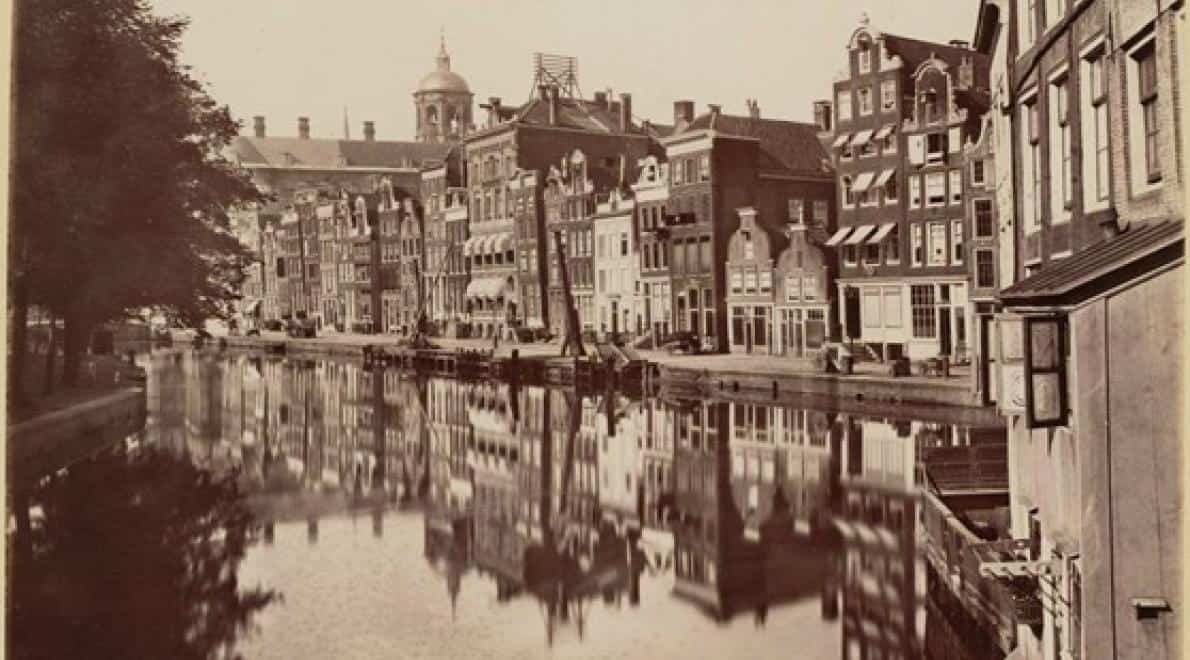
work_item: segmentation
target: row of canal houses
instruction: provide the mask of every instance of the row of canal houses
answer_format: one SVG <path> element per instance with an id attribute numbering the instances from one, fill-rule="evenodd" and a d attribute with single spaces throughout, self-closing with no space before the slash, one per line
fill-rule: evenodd
<path id="1" fill-rule="evenodd" d="M 273 190 L 315 189 L 313 196 L 273 210 L 257 208 L 247 225 L 264 258 L 248 302 L 267 320 L 301 312 L 348 331 L 408 332 L 420 304 L 445 334 L 489 336 L 513 325 L 562 332 L 558 234 L 582 327 L 594 335 L 693 332 L 709 350 L 802 356 L 831 340 L 848 341 L 863 360 L 944 356 L 973 363 L 972 384 L 986 404 L 996 404 L 1008 425 L 1008 521 L 993 540 L 983 539 L 935 497 L 914 507 L 942 549 L 931 569 L 972 610 L 979 608 L 984 587 L 1026 603 L 988 633 L 1016 657 L 1176 657 L 1178 622 L 1178 432 L 1176 411 L 1181 371 L 1184 129 L 1180 122 L 1177 51 L 1185 4 L 1177 0 L 981 0 L 972 42 L 932 43 L 885 33 L 863 20 L 850 35 L 830 99 L 814 103 L 814 124 L 763 118 L 755 100 L 741 116 L 676 101 L 671 125 L 637 120 L 628 95 L 599 92 L 588 100 L 537 70 L 533 99 L 512 108 L 489 98 L 487 120 L 448 143 L 337 143 L 333 156 L 303 165 L 302 138 L 263 138 L 242 138 L 240 162 L 260 177 L 291 177 Z M 256 160 L 247 148 L 279 141 L 269 156 Z"/>

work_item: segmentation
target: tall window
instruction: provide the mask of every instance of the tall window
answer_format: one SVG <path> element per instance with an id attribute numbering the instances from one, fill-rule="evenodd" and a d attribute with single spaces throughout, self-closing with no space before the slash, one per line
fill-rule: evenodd
<path id="1" fill-rule="evenodd" d="M 946 224 L 942 222 L 933 222 L 928 225 L 929 231 L 928 238 L 929 242 L 928 261 L 928 266 L 946 266 L 947 238 Z"/>
<path id="2" fill-rule="evenodd" d="M 1031 232 L 1037 231 L 1041 225 L 1041 215 L 1040 210 L 1042 202 L 1040 148 L 1039 109 L 1035 98 L 1025 104 L 1022 109 L 1024 128 L 1021 135 L 1024 142 L 1024 158 L 1022 164 L 1025 193 L 1023 203 L 1026 231 Z"/>
<path id="3" fill-rule="evenodd" d="M 843 190 L 842 192 L 843 198 L 843 207 L 851 207 L 855 204 L 852 180 L 848 175 L 841 178 Z"/>
<path id="4" fill-rule="evenodd" d="M 914 338 L 934 338 L 936 334 L 936 313 L 934 285 L 911 285 L 911 312 Z"/>
<path id="5" fill-rule="evenodd" d="M 871 114 L 873 109 L 872 106 L 872 98 L 871 89 L 868 87 L 863 87 L 857 91 L 857 95 L 859 107 L 859 114 L 862 116 Z"/>
<path id="6" fill-rule="evenodd" d="M 709 154 L 703 154 L 699 156 L 698 164 L 699 168 L 699 181 L 706 181 L 710 180 L 710 158 Z"/>
<path id="7" fill-rule="evenodd" d="M 947 133 L 937 132 L 926 135 L 926 159 L 927 163 L 938 163 L 944 160 L 947 147 Z"/>
<path id="8" fill-rule="evenodd" d="M 986 178 L 985 161 L 982 159 L 976 159 L 971 162 L 971 184 L 974 186 L 984 186 L 986 183 Z"/>
<path id="9" fill-rule="evenodd" d="M 851 97 L 851 93 L 849 89 L 845 89 L 838 93 L 836 105 L 838 109 L 838 122 L 848 121 L 852 119 Z"/>
<path id="10" fill-rule="evenodd" d="M 883 190 L 884 200 L 885 204 L 895 204 L 898 200 L 898 187 L 896 174 L 894 173 L 888 179 L 884 185 Z"/>
<path id="11" fill-rule="evenodd" d="M 885 247 L 884 252 L 886 263 L 893 265 L 898 265 L 901 259 L 900 254 L 900 247 L 899 226 L 894 226 L 888 235 L 885 240 Z"/>
<path id="12" fill-rule="evenodd" d="M 746 230 L 741 232 L 741 236 L 743 243 L 743 258 L 746 260 L 753 260 L 755 257 L 754 244 L 752 240 L 751 232 Z"/>
<path id="13" fill-rule="evenodd" d="M 912 266 L 917 267 L 921 267 L 924 262 L 924 251 L 923 228 L 922 224 L 913 224 L 911 230 Z"/>
<path id="14" fill-rule="evenodd" d="M 1082 62 L 1084 84 L 1080 86 L 1082 90 L 1082 116 L 1084 155 L 1084 207 L 1104 205 L 1109 198 L 1109 154 L 1107 112 L 1107 93 L 1104 50 L 1100 48 Z"/>
<path id="15" fill-rule="evenodd" d="M 872 56 L 872 49 L 866 43 L 860 46 L 858 53 L 858 66 L 860 74 L 865 74 L 871 72 Z"/>
<path id="16" fill-rule="evenodd" d="M 975 236 L 981 238 L 988 238 L 993 236 L 994 230 L 992 206 L 992 201 L 989 199 L 978 199 L 973 201 L 973 207 L 975 223 Z"/>
<path id="17" fill-rule="evenodd" d="M 927 206 L 937 206 L 944 205 L 946 201 L 946 174 L 941 172 L 930 173 L 925 175 L 926 199 Z"/>
<path id="18" fill-rule="evenodd" d="M 953 205 L 962 204 L 962 173 L 961 169 L 952 169 L 948 175 L 949 181 L 950 203 Z"/>
<path id="19" fill-rule="evenodd" d="M 909 197 L 909 202 L 910 208 L 920 208 L 922 200 L 921 184 L 920 175 L 912 175 L 908 177 Z"/>
<path id="20" fill-rule="evenodd" d="M 813 218 L 816 223 L 824 223 L 827 221 L 828 213 L 828 202 L 825 200 L 814 200 L 812 214 L 813 212 Z"/>
<path id="21" fill-rule="evenodd" d="M 1038 30 L 1038 4 L 1039 0 L 1028 0 L 1026 4 L 1025 29 L 1026 27 L 1025 38 L 1023 46 L 1027 48 L 1036 41 Z"/>
<path id="22" fill-rule="evenodd" d="M 992 250 L 982 249 L 975 251 L 976 267 L 976 286 L 982 288 L 990 288 L 995 286 L 995 277 L 994 254 Z"/>
<path id="23" fill-rule="evenodd" d="M 1157 117 L 1157 106 L 1158 94 L 1156 72 L 1156 60 L 1154 47 L 1151 43 L 1134 55 L 1137 65 L 1139 92 L 1138 99 L 1140 103 L 1143 126 L 1145 164 L 1147 181 L 1151 183 L 1161 179 L 1160 165 L 1158 156 L 1159 132 Z"/>
<path id="24" fill-rule="evenodd" d="M 951 263 L 954 265 L 962 265 L 964 257 L 963 228 L 963 221 L 960 219 L 951 220 Z"/>
<path id="25" fill-rule="evenodd" d="M 788 199 L 788 223 L 796 225 L 800 225 L 804 223 L 804 204 L 802 199 Z"/>
<path id="26" fill-rule="evenodd" d="M 701 267 L 704 272 L 710 272 L 712 269 L 712 245 L 710 236 L 703 236 L 699 239 Z"/>
<path id="27" fill-rule="evenodd" d="M 1069 219 L 1073 193 L 1071 127 L 1069 120 L 1069 87 L 1067 79 L 1064 77 L 1051 84 L 1051 101 L 1050 105 L 1051 115 L 1051 155 L 1052 193 L 1055 203 L 1052 212 L 1052 222 L 1061 222 Z"/>
<path id="28" fill-rule="evenodd" d="M 887 112 L 894 110 L 896 106 L 896 81 L 891 79 L 881 82 L 880 86 L 881 94 L 881 105 L 882 111 Z"/>

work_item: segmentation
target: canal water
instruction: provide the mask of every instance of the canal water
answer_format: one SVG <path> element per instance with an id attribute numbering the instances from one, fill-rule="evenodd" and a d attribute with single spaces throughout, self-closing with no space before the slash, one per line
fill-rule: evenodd
<path id="1" fill-rule="evenodd" d="M 919 518 L 919 458 L 926 448 L 970 445 L 988 430 L 911 418 L 883 418 L 828 410 L 685 398 L 663 391 L 640 396 L 492 382 L 466 382 L 385 369 L 368 370 L 355 362 L 164 350 L 137 358 L 149 373 L 147 429 L 123 447 L 59 474 L 40 494 L 41 547 L 14 592 L 18 649 L 72 652 L 65 630 L 113 657 L 378 658 L 614 658 L 629 657 L 854 658 L 986 657 L 964 645 L 962 630 L 931 597 Z"/>

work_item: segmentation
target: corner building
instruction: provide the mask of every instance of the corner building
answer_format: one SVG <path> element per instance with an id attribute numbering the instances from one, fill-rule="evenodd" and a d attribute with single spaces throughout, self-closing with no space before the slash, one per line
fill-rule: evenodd
<path id="1" fill-rule="evenodd" d="M 839 250 L 839 319 L 845 339 L 864 344 L 877 359 L 933 357 L 942 354 L 962 358 L 969 345 L 968 273 L 964 237 L 968 236 L 964 198 L 962 146 L 978 135 L 980 117 L 987 106 L 987 57 L 958 42 L 938 44 L 882 33 L 863 21 L 848 40 L 845 71 L 835 83 L 829 110 L 818 113 L 838 173 L 839 227 L 826 243 Z"/>

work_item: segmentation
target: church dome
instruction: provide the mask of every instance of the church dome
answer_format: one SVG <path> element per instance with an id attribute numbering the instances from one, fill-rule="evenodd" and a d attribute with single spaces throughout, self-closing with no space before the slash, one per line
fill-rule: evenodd
<path id="1" fill-rule="evenodd" d="M 464 78 L 450 70 L 450 58 L 445 47 L 445 43 L 443 38 L 437 58 L 437 68 L 422 78 L 417 87 L 417 93 L 440 92 L 470 93 L 470 89 Z"/>

